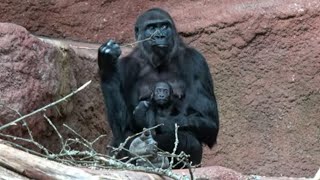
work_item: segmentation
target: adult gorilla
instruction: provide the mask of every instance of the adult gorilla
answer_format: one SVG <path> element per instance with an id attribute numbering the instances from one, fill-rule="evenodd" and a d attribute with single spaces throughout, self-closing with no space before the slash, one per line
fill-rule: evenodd
<path id="1" fill-rule="evenodd" d="M 177 153 L 183 151 L 190 155 L 190 159 L 194 165 L 201 163 L 202 153 L 202 142 L 211 148 L 216 142 L 219 129 L 219 122 L 217 105 L 213 89 L 213 84 L 209 69 L 205 59 L 198 51 L 185 45 L 180 38 L 177 32 L 172 17 L 165 11 L 158 8 L 153 8 L 139 16 L 135 25 L 135 36 L 137 41 L 140 41 L 138 45 L 129 55 L 118 60 L 121 53 L 119 45 L 111 40 L 102 45 L 98 51 L 98 63 L 100 71 L 102 90 L 107 108 L 108 120 L 113 133 L 113 141 L 111 145 L 116 147 L 130 135 L 141 131 L 150 124 L 145 120 L 134 120 L 133 115 L 133 111 L 140 101 L 149 98 L 152 92 L 152 88 L 157 82 L 162 81 L 168 82 L 172 88 L 174 97 L 174 102 L 179 108 L 179 113 L 171 116 L 163 122 L 164 124 L 153 138 L 157 141 L 159 149 L 171 152 L 174 148 L 175 134 L 175 128 L 174 124 L 177 123 L 179 127 L 178 135 L 179 141 Z"/>

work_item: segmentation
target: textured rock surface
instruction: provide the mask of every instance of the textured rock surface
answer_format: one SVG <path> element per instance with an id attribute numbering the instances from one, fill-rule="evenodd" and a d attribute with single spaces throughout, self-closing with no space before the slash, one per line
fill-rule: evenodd
<path id="1" fill-rule="evenodd" d="M 200 30 L 201 34 L 195 37 L 190 37 L 193 46 L 200 47 L 201 51 L 205 53 L 210 62 L 216 86 L 221 115 L 221 131 L 218 145 L 214 151 L 207 151 L 205 158 L 206 165 L 219 164 L 243 172 L 251 174 L 259 172 L 265 175 L 288 176 L 310 176 L 316 171 L 320 163 L 320 120 L 319 116 L 320 88 L 320 40 L 318 36 L 320 32 L 319 28 L 320 22 L 319 2 L 311 1 L 302 3 L 272 4 L 261 3 L 248 9 L 239 6 L 230 6 L 227 12 L 217 14 L 216 18 L 211 19 L 214 23 Z"/>
<path id="2" fill-rule="evenodd" d="M 73 133 L 62 126 L 63 122 L 89 140 L 93 140 L 103 134 L 109 134 L 103 111 L 104 104 L 101 100 L 100 88 L 97 78 L 97 69 L 95 61 L 96 53 L 88 53 L 84 54 L 78 53 L 77 56 L 68 43 L 64 44 L 58 41 L 37 38 L 32 35 L 22 27 L 13 24 L 5 23 L 0 23 L 0 97 L 0 123 L 5 124 L 19 117 L 18 112 L 24 115 L 44 106 L 60 98 L 74 90 L 88 81 L 93 79 L 93 83 L 90 86 L 73 97 L 69 101 L 47 110 L 45 114 L 51 119 L 65 139 L 69 137 L 76 137 Z M 49 126 L 41 113 L 25 119 L 35 139 L 51 151 L 57 151 L 61 148 L 59 144 L 58 137 L 51 126 Z M 28 137 L 26 128 L 22 126 L 22 122 L 5 130 L 5 133 L 21 137 Z M 108 137 L 98 142 L 97 150 L 104 153 L 108 139 Z"/>
<path id="3" fill-rule="evenodd" d="M 104 106 L 100 89 L 100 80 L 98 76 L 98 68 L 96 63 L 97 51 L 97 45 L 79 43 L 42 38 L 46 42 L 66 51 L 66 58 L 72 61 L 71 69 L 69 69 L 74 75 L 76 83 L 76 87 L 79 87 L 90 80 L 93 82 L 84 90 L 75 95 L 70 101 L 73 105 L 73 111 L 65 115 L 56 123 L 58 128 L 60 129 L 65 137 L 76 137 L 73 133 L 65 128 L 62 127 L 63 122 L 64 123 L 71 127 L 83 137 L 90 141 L 93 141 L 101 135 L 106 135 L 106 138 L 100 138 L 100 140 L 95 143 L 94 147 L 98 152 L 105 153 L 106 151 L 107 142 L 109 142 L 111 137 L 108 125 L 105 119 Z M 55 138 L 51 137 L 52 141 L 57 142 L 56 135 Z M 51 147 L 54 149 L 58 149 L 61 147 Z M 49 145 L 53 142 L 48 141 Z M 87 49 L 88 45 L 91 49 Z"/>
<path id="4" fill-rule="evenodd" d="M 320 121 L 319 117 L 320 87 L 320 50 L 319 27 L 320 23 L 319 10 L 319 2 L 305 2 L 305 4 L 298 3 L 274 4 L 263 3 L 252 6 L 229 6 L 228 11 L 218 14 L 211 19 L 214 23 L 199 30 L 200 35 L 190 37 L 193 46 L 200 47 L 201 51 L 205 53 L 210 62 L 217 90 L 221 116 L 221 131 L 218 145 L 214 151 L 207 151 L 205 158 L 206 165 L 219 164 L 243 172 L 251 174 L 261 172 L 265 175 L 308 176 L 315 172 L 320 163 Z"/>
<path id="5" fill-rule="evenodd" d="M 39 35 L 95 42 L 102 42 L 112 37 L 122 42 L 133 42 L 133 35 L 132 28 L 134 20 L 138 14 L 149 7 L 160 6 L 168 10 L 173 16 L 181 33 L 190 45 L 198 48 L 207 57 L 215 83 L 215 88 L 219 102 L 221 121 L 221 130 L 217 146 L 212 150 L 206 150 L 204 157 L 204 166 L 219 165 L 230 168 L 245 174 L 254 174 L 274 176 L 312 177 L 320 165 L 320 110 L 319 106 L 320 98 L 320 37 L 320 2 L 316 0 L 267 0 L 263 1 L 251 0 L 238 1 L 234 0 L 160 1 L 147 1 L 143 0 L 131 1 L 122 0 L 108 1 L 95 0 L 91 1 L 74 0 L 66 1 L 61 0 L 51 1 L 0 1 L 0 20 L 13 22 L 23 25 L 29 30 Z M 96 75 L 95 55 L 82 48 L 84 52 L 74 65 L 74 75 L 80 85 L 90 79 L 95 80 L 91 88 L 74 99 L 74 109 L 79 113 L 72 113 L 67 120 L 80 130 L 84 136 L 93 137 L 92 132 L 105 133 L 104 126 L 103 105 Z M 103 149 L 104 141 L 99 148 Z"/>
<path id="6" fill-rule="evenodd" d="M 32 35 L 23 27 L 7 23 L 0 23 L 0 96 L 0 122 L 2 125 L 19 117 L 19 112 L 22 116 L 36 109 L 44 106 L 60 95 L 64 94 L 74 86 L 75 82 L 72 72 L 67 70 L 69 62 L 62 62 L 66 59 L 60 58 L 64 55 L 59 50 L 51 45 L 45 43 Z M 35 136 L 46 132 L 48 127 L 46 122 L 43 117 L 42 113 L 26 119 Z M 6 131 L 13 135 L 20 136 L 26 135 L 26 128 L 21 128 L 22 122 L 7 129 Z M 46 113 L 47 116 L 54 116 L 54 112 L 49 109 Z M 65 106 L 71 108 L 69 104 L 65 103 Z"/>

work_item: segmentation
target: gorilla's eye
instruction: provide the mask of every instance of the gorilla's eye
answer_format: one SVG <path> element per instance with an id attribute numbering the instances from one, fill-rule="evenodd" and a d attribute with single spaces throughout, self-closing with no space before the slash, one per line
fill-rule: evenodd
<path id="1" fill-rule="evenodd" d="M 147 26 L 147 29 L 152 30 L 153 30 L 157 27 L 155 25 L 151 24 Z"/>
<path id="2" fill-rule="evenodd" d="M 162 29 L 167 29 L 168 27 L 168 25 L 164 24 L 166 25 L 162 25 L 161 28 Z"/>

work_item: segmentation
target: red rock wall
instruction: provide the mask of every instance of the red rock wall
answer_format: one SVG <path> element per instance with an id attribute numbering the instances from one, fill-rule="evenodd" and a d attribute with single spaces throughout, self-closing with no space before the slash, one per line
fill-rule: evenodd
<path id="1" fill-rule="evenodd" d="M 316 0 L 245 0 L 241 1 L 229 0 L 148 1 L 143 0 L 131 1 L 122 0 L 106 1 L 99 0 L 87 1 L 81 0 L 31 1 L 0 1 L 0 22 L 12 22 L 22 25 L 35 34 L 59 38 L 63 38 L 100 43 L 108 39 L 113 38 L 121 42 L 133 42 L 132 26 L 137 15 L 148 7 L 159 6 L 169 11 L 173 16 L 182 35 L 189 44 L 199 49 L 207 57 L 213 76 L 219 106 L 221 121 L 221 130 L 217 146 L 212 150 L 206 150 L 204 157 L 204 165 L 219 165 L 237 170 L 246 174 L 253 174 L 277 176 L 281 175 L 302 177 L 314 175 L 320 164 L 320 66 L 320 16 L 320 2 Z M 80 103 L 74 106 L 87 106 L 87 112 L 80 113 L 89 119 L 104 117 L 90 112 L 90 107 L 96 107 L 92 101 L 87 105 L 83 99 L 79 98 Z M 86 68 L 78 64 L 76 79 L 84 81 Z M 93 63 L 83 60 L 92 69 Z M 90 125 L 90 130 L 95 130 L 96 125 Z M 86 129 L 79 124 L 79 129 Z M 79 119 L 78 115 L 72 118 Z"/>

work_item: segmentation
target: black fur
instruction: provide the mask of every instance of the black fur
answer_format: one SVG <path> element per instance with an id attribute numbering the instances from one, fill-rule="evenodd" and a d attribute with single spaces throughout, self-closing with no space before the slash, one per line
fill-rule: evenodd
<path id="1" fill-rule="evenodd" d="M 178 35 L 173 20 L 167 12 L 159 8 L 155 8 L 147 11 L 138 18 L 135 27 L 135 34 L 136 40 L 143 40 L 150 37 L 150 40 L 141 42 L 128 56 L 118 59 L 121 52 L 120 47 L 113 41 L 108 41 L 99 48 L 98 55 L 98 62 L 100 71 L 102 92 L 104 96 L 107 109 L 108 119 L 110 125 L 113 133 L 113 139 L 112 146 L 116 147 L 130 135 L 142 131 L 143 128 L 148 126 L 148 122 L 136 123 L 133 117 L 133 111 L 140 101 L 145 97 L 149 97 L 152 92 L 148 90 L 158 81 L 164 81 L 169 83 L 173 89 L 174 102 L 178 107 L 180 113 L 171 116 L 164 120 L 164 125 L 154 138 L 157 142 L 159 148 L 171 152 L 174 146 L 174 141 L 175 123 L 179 124 L 179 139 L 178 152 L 183 151 L 191 155 L 190 160 L 195 164 L 201 163 L 202 153 L 202 142 L 211 148 L 216 142 L 219 129 L 219 121 L 217 104 L 214 93 L 212 80 L 206 60 L 198 51 L 185 45 Z"/>

